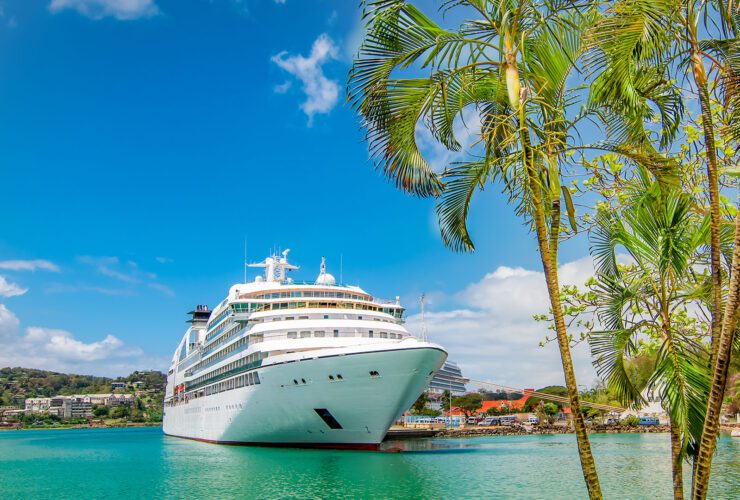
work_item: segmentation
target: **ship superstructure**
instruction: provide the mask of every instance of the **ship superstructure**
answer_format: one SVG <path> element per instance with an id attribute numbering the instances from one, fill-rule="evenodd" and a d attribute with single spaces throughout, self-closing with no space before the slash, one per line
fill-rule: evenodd
<path id="1" fill-rule="evenodd" d="M 164 432 L 170 435 L 221 443 L 332 447 L 374 448 L 381 442 L 391 424 L 413 403 L 445 361 L 448 354 L 440 346 L 412 337 L 404 327 L 404 309 L 398 300 L 377 299 L 358 287 L 339 284 L 326 268 L 323 257 L 318 277 L 313 282 L 296 282 L 286 275 L 298 267 L 288 263 L 287 251 L 250 266 L 264 268 L 264 274 L 253 281 L 232 286 L 227 297 L 211 311 L 204 305 L 191 310 L 190 326 L 176 349 L 169 371 L 164 406 Z"/>

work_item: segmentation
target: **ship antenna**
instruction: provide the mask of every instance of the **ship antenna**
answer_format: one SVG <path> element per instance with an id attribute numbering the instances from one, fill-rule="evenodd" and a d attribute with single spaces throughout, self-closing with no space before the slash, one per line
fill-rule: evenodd
<path id="1" fill-rule="evenodd" d="M 422 294 L 420 298 L 421 314 L 421 336 L 423 341 L 427 341 L 427 328 L 425 318 L 425 293 Z"/>
<path id="2" fill-rule="evenodd" d="M 246 285 L 247 281 L 247 269 L 248 265 L 247 258 L 247 240 L 245 235 L 244 240 L 244 282 Z"/>

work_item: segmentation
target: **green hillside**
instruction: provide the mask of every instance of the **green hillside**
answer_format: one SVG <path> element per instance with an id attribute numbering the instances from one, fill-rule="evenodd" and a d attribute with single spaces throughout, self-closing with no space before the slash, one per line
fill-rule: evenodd
<path id="1" fill-rule="evenodd" d="M 43 370 L 17 367 L 13 368 L 0 368 L 0 406 L 15 406 L 22 407 L 26 398 L 35 397 L 48 397 L 58 395 L 87 394 L 112 392 L 111 383 L 115 381 L 132 382 L 143 382 L 139 389 L 151 394 L 159 393 L 163 394 L 166 382 L 166 375 L 157 371 L 140 372 L 136 371 L 126 377 L 110 378 L 86 375 L 66 374 Z M 134 392 L 134 387 L 129 387 L 122 392 Z"/>

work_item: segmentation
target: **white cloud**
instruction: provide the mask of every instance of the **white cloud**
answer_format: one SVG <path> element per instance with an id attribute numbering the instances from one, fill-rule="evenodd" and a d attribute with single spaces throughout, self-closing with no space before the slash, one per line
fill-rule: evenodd
<path id="1" fill-rule="evenodd" d="M 155 16 L 159 13 L 159 9 L 153 0 L 52 0 L 49 6 L 50 11 L 53 13 L 68 9 L 74 10 L 87 17 L 97 20 L 106 17 L 113 17 L 119 20 L 131 20 Z"/>
<path id="2" fill-rule="evenodd" d="M 161 264 L 165 264 L 172 263 L 175 261 L 173 259 L 165 257 L 156 257 L 155 260 Z"/>
<path id="3" fill-rule="evenodd" d="M 151 283 L 147 285 L 150 287 L 148 288 L 158 291 L 163 294 L 169 297 L 174 297 L 175 293 L 172 289 L 165 285 L 158 283 Z"/>
<path id="4" fill-rule="evenodd" d="M 338 18 L 338 14 L 336 10 L 332 10 L 332 11 L 328 19 L 327 20 L 327 24 L 330 25 L 330 26 L 335 24 Z"/>
<path id="5" fill-rule="evenodd" d="M 539 348 L 546 335 L 554 336 L 545 323 L 537 323 L 532 318 L 533 314 L 548 313 L 549 303 L 543 272 L 502 266 L 478 281 L 469 285 L 452 297 L 447 297 L 447 309 L 440 306 L 445 302 L 438 299 L 433 302 L 440 307 L 427 308 L 426 317 L 429 338 L 447 348 L 451 359 L 460 364 L 464 375 L 477 380 L 491 381 L 508 386 L 539 388 L 551 384 L 564 385 L 559 349 L 554 342 Z M 581 286 L 594 273 L 591 258 L 584 258 L 560 266 L 561 283 Z M 590 386 L 596 377 L 587 344 L 582 343 L 572 350 L 578 383 Z M 411 332 L 417 333 L 421 331 L 420 313 L 408 317 L 407 326 Z"/>
<path id="6" fill-rule="evenodd" d="M 290 88 L 292 84 L 290 81 L 287 81 L 281 84 L 280 84 L 273 87 L 273 91 L 278 94 L 283 94 L 287 92 Z"/>
<path id="7" fill-rule="evenodd" d="M 60 270 L 57 265 L 47 260 L 38 259 L 34 260 L 10 260 L 0 261 L 0 269 L 16 271 L 29 271 L 44 270 L 54 272 L 59 272 Z"/>
<path id="8" fill-rule="evenodd" d="M 119 267 L 120 263 L 118 257 L 104 257 L 82 256 L 77 258 L 79 262 L 95 267 L 98 273 L 102 275 L 114 278 L 127 283 L 137 283 L 141 280 L 133 273 L 127 273 L 120 270 Z M 129 266 L 134 268 L 137 266 Z"/>
<path id="9" fill-rule="evenodd" d="M 19 326 L 19 320 L 4 304 L 0 304 L 0 339 L 5 344 L 6 341 L 14 336 L 18 330 Z"/>
<path id="10" fill-rule="evenodd" d="M 175 292 L 165 285 L 157 282 L 158 276 L 154 273 L 142 270 L 136 262 L 132 261 L 128 261 L 124 264 L 116 257 L 105 257 L 81 256 L 77 258 L 78 262 L 94 267 L 98 274 L 105 276 L 126 284 L 132 289 L 145 285 L 150 288 L 158 291 L 168 296 L 174 296 Z M 119 294 L 120 290 L 102 287 L 81 286 L 76 288 L 88 291 L 95 291 L 96 287 L 101 293 L 115 294 Z M 73 287 L 60 287 L 52 287 L 52 291 L 57 292 L 75 291 Z M 173 262 L 172 260 L 157 256 L 156 260 L 161 263 Z"/>
<path id="11" fill-rule="evenodd" d="M 19 296 L 25 294 L 29 289 L 23 288 L 16 284 L 8 281 L 0 274 L 0 297 L 8 297 Z"/>
<path id="12" fill-rule="evenodd" d="M 4 305 L 0 303 L 0 337 L 3 343 L 3 348 L 0 352 L 0 366 L 18 366 L 71 373 L 105 375 L 111 376 L 128 374 L 137 369 L 162 369 L 167 366 L 167 359 L 147 356 L 140 347 L 126 345 L 123 341 L 112 335 L 106 335 L 103 339 L 90 342 L 84 342 L 75 338 L 69 331 L 33 326 L 26 328 L 24 335 L 19 335 L 19 319 Z"/>
<path id="13" fill-rule="evenodd" d="M 339 94 L 339 86 L 337 82 L 326 77 L 323 71 L 323 65 L 330 60 L 337 58 L 338 50 L 336 46 L 329 36 L 322 33 L 314 42 L 309 57 L 305 57 L 301 55 L 290 56 L 284 51 L 273 57 L 272 61 L 287 72 L 293 75 L 302 82 L 304 92 L 307 98 L 300 106 L 309 118 L 309 127 L 312 123 L 313 117 L 316 113 L 324 114 L 329 113 L 337 103 Z"/>

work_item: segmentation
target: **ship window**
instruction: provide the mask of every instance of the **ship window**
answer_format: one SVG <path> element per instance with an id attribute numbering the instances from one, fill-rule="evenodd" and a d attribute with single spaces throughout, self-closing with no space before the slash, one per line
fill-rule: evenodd
<path id="1" fill-rule="evenodd" d="M 329 380 L 333 381 L 334 380 L 334 376 L 332 375 L 330 375 L 328 376 Z"/>
<path id="2" fill-rule="evenodd" d="M 311 333 L 310 331 L 301 331 L 300 333 L 300 337 L 302 338 L 306 338 L 310 337 Z"/>
<path id="3" fill-rule="evenodd" d="M 373 330 L 369 330 L 368 334 L 369 333 L 368 337 L 369 336 L 371 338 L 375 337 L 374 336 L 374 334 Z"/>
<path id="4" fill-rule="evenodd" d="M 333 332 L 334 337 L 339 337 L 339 330 L 335 329 Z"/>
<path id="5" fill-rule="evenodd" d="M 359 317 L 356 319 L 361 320 L 364 318 L 362 316 L 357 316 Z"/>
<path id="6" fill-rule="evenodd" d="M 314 337 L 323 337 L 325 336 L 325 332 L 323 331 L 315 331 L 314 333 Z"/>
<path id="7" fill-rule="evenodd" d="M 256 384 L 260 384 L 260 379 L 258 373 L 259 372 L 254 372 L 254 383 Z"/>
<path id="8" fill-rule="evenodd" d="M 292 317 L 285 317 L 286 322 L 287 321 L 289 320 L 293 320 L 296 318 Z"/>
<path id="9" fill-rule="evenodd" d="M 343 378 L 341 374 L 337 374 L 337 379 L 339 380 L 343 380 Z"/>
<path id="10" fill-rule="evenodd" d="M 371 377 L 379 377 L 379 372 L 374 370 L 372 371 L 369 372 L 369 373 Z"/>
<path id="11" fill-rule="evenodd" d="M 290 339 L 296 339 L 297 337 L 297 332 L 288 332 L 287 334 L 287 338 Z"/>
<path id="12" fill-rule="evenodd" d="M 323 318 L 325 319 L 329 319 L 329 315 L 324 315 Z"/>
<path id="13" fill-rule="evenodd" d="M 298 383 L 296 379 L 293 379 L 293 381 L 294 385 L 298 385 Z"/>
<path id="14" fill-rule="evenodd" d="M 388 338 L 388 336 L 387 332 L 380 332 L 380 338 Z"/>
<path id="15" fill-rule="evenodd" d="M 306 384 L 306 380 L 302 378 L 301 381 L 303 384 Z"/>

